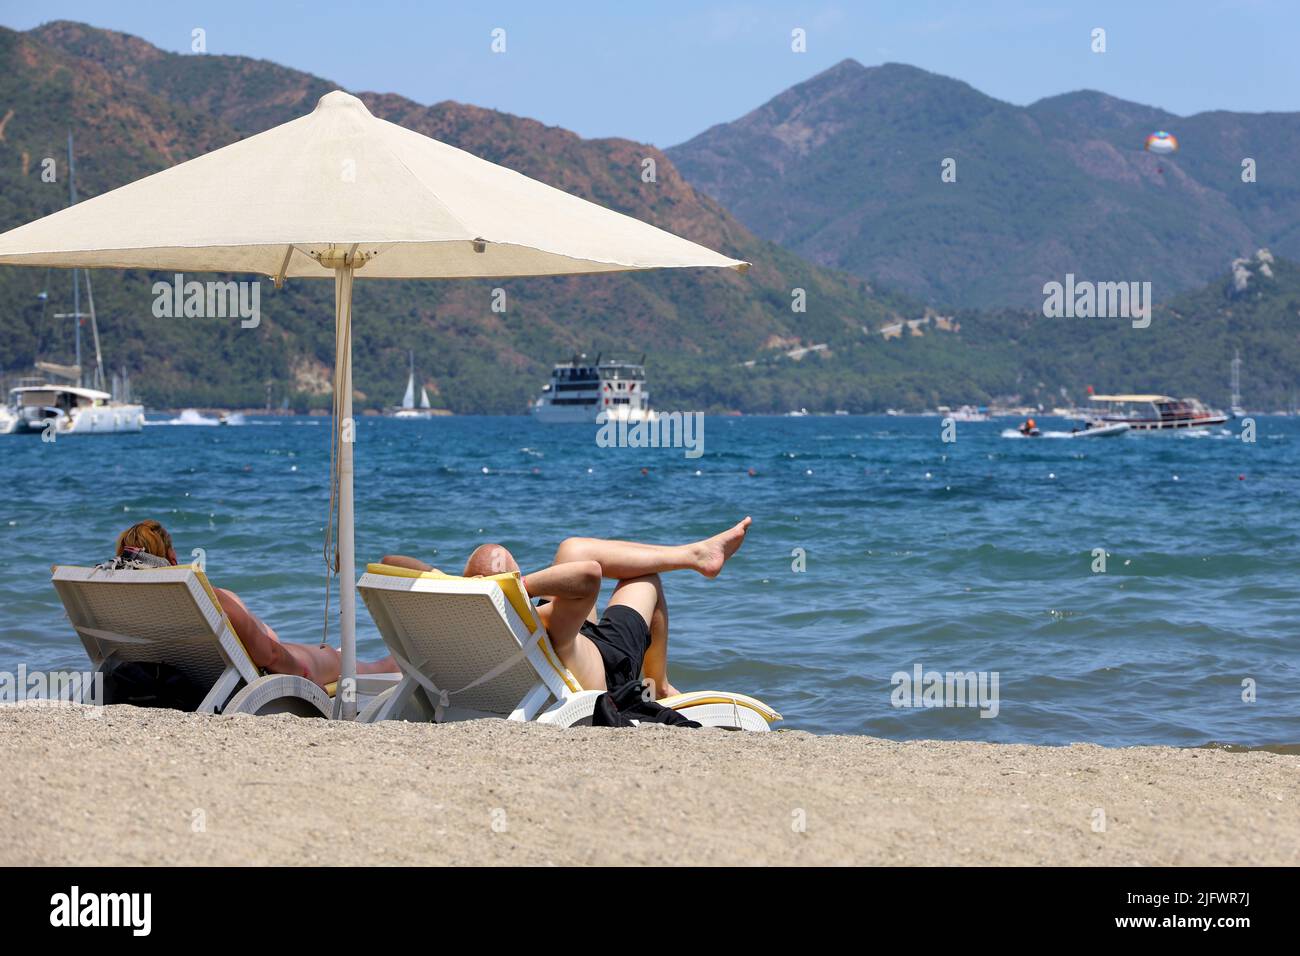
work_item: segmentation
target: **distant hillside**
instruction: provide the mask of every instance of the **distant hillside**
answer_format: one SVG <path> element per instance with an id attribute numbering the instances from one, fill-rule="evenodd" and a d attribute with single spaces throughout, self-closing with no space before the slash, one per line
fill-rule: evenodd
<path id="1" fill-rule="evenodd" d="M 618 139 L 592 140 L 524 118 L 450 102 L 425 107 L 394 95 L 361 93 L 372 112 L 574 193 L 755 264 L 747 275 L 694 272 L 486 282 L 357 282 L 356 384 L 363 405 L 377 407 L 397 401 L 405 381 L 408 347 L 438 404 L 459 412 L 513 412 L 536 394 L 552 362 L 575 351 L 648 352 L 661 404 L 698 405 L 704 398 L 691 384 L 719 365 L 889 322 L 910 308 L 851 276 L 822 269 L 749 232 L 716 202 L 689 187 L 668 158 L 652 147 Z M 26 33 L 0 29 L 0 136 L 0 230 L 60 209 L 66 202 L 65 138 L 69 128 L 77 138 L 78 190 L 83 199 L 310 111 L 332 82 L 243 57 L 177 55 L 161 51 L 136 38 L 63 21 Z M 108 363 L 127 367 L 151 404 L 258 405 L 268 383 L 299 406 L 325 404 L 332 358 L 332 285 L 298 280 L 277 294 L 264 282 L 262 327 L 248 332 L 229 320 L 160 320 L 150 315 L 152 275 L 108 271 L 92 273 Z M 26 370 L 36 356 L 69 362 L 72 328 L 51 318 L 53 311 L 70 311 L 70 277 L 41 270 L 0 268 L 0 301 L 7 333 L 0 341 L 0 370 Z M 491 290 L 499 285 L 507 292 L 507 313 L 491 312 Z M 57 160 L 59 183 L 41 182 L 42 158 Z M 657 183 L 641 182 L 642 158 L 657 162 Z M 790 310 L 793 288 L 806 289 L 807 313 Z M 37 295 L 44 288 L 51 294 L 43 323 Z"/>
<path id="2" fill-rule="evenodd" d="M 1300 114 L 1203 113 L 1187 118 L 1089 91 L 1048 98 L 1023 108 L 998 101 L 956 80 L 897 63 L 869 68 L 848 59 L 732 122 L 720 124 L 667 152 L 689 182 L 720 201 L 748 227 L 823 266 L 835 267 L 948 307 L 1029 306 L 1040 300 L 1043 283 L 1071 273 L 1098 281 L 1150 280 L 1158 302 L 1210 280 L 1228 260 L 1266 245 L 1285 257 L 1300 258 Z M 1170 158 L 1143 152 L 1147 133 L 1163 127 L 1177 135 L 1182 149 Z M 1241 182 L 1242 157 L 1256 159 L 1257 183 Z M 941 182 L 941 162 L 956 159 L 956 182 Z"/>
<path id="3" fill-rule="evenodd" d="M 1248 215 L 1284 231 L 1289 201 L 1279 185 L 1291 172 L 1274 170 L 1272 192 L 1244 193 L 1233 202 L 1276 200 L 1274 208 L 1221 205 L 1222 229 L 1204 205 L 1193 211 L 1232 253 L 1208 255 L 1202 267 L 1180 248 L 1188 230 L 1170 225 L 1169 196 L 1199 195 L 1186 170 L 1112 147 L 1078 146 L 1081 155 L 1111 156 L 1114 211 L 1093 191 L 1096 182 L 1059 146 L 1071 117 L 1092 113 L 1098 133 L 1126 143 L 1129 129 L 1174 124 L 1147 108 L 1082 94 L 1016 110 L 950 81 L 901 66 L 869 71 L 849 63 L 798 89 L 807 102 L 778 125 L 785 146 L 757 137 L 737 155 L 792 179 L 761 175 L 730 201 L 748 218 L 766 203 L 819 226 L 801 240 L 813 258 L 882 246 L 856 265 L 887 263 L 895 270 L 870 272 L 926 292 L 926 282 L 946 283 L 955 302 L 1032 282 L 1025 309 L 930 309 L 756 236 L 715 199 L 689 185 L 670 156 L 624 139 L 588 140 L 532 120 L 450 101 L 426 107 L 390 94 L 360 93 L 374 113 L 755 264 L 748 274 L 688 272 L 485 282 L 357 282 L 354 380 L 364 408 L 396 402 L 405 384 L 408 348 L 436 404 L 458 412 L 517 413 L 537 392 L 553 361 L 580 350 L 646 354 L 658 407 L 759 412 L 908 409 L 1003 398 L 1052 406 L 1086 388 L 1170 390 L 1224 405 L 1232 349 L 1243 351 L 1246 403 L 1252 408 L 1289 405 L 1300 374 L 1300 271 L 1291 261 L 1264 262 L 1239 221 Z M 24 34 L 0 29 L 0 230 L 51 212 L 66 204 L 66 133 L 77 136 L 79 192 L 89 197 L 307 112 L 334 83 L 261 60 L 169 54 L 133 37 L 61 21 Z M 279 293 L 264 282 L 262 327 L 243 331 L 236 320 L 154 319 L 149 273 L 95 271 L 94 285 L 108 365 L 127 368 L 152 406 L 257 406 L 267 386 L 299 408 L 327 405 L 332 364 L 332 283 L 295 280 Z M 1040 270 L 1058 280 L 1084 252 L 1206 275 L 1198 287 L 1157 308 L 1150 329 L 1134 330 L 1123 320 L 1043 318 Z M 27 372 L 34 358 L 70 361 L 72 328 L 52 313 L 72 310 L 66 272 L 0 267 L 0 372 Z M 957 192 L 938 191 L 938 159 L 926 158 L 926 176 L 882 153 L 862 152 L 859 175 L 837 179 L 838 160 L 820 168 L 824 184 L 800 171 L 884 136 L 914 158 L 925 144 L 982 142 L 984 152 L 961 152 Z M 862 205 L 882 184 L 928 197 L 912 214 Z M 1027 127 L 1042 134 L 1032 177 L 1010 163 L 1018 148 L 988 145 L 1021 137 Z M 1034 180 L 1050 168 L 1069 181 L 1069 215 Z M 1020 216 L 1056 224 L 1050 242 L 1022 239 Z M 1120 204 L 1141 199 L 1166 216 L 1129 221 Z M 1227 270 L 1239 247 L 1251 256 L 1244 290 Z M 658 183 L 640 181 L 643 157 L 657 159 Z M 846 100 L 841 86 L 864 74 L 875 78 Z M 508 312 L 491 312 L 491 290 L 506 289 Z M 45 157 L 56 160 L 59 182 L 40 180 Z M 951 103 L 951 119 L 935 125 L 933 102 Z M 807 312 L 790 310 L 795 288 L 806 290 Z M 862 127 L 864 103 L 879 117 Z M 1002 185 L 991 192 L 979 183 L 989 175 Z M 1145 278 L 1133 269 L 1116 278 Z"/>
<path id="4" fill-rule="evenodd" d="M 1155 307 L 1149 328 L 1134 329 L 1129 319 L 1046 318 L 1041 310 L 962 311 L 940 328 L 938 319 L 912 322 L 880 347 L 859 335 L 832 341 L 825 357 L 775 360 L 746 379 L 730 379 L 735 389 L 768 390 L 777 406 L 876 411 L 891 406 L 913 410 L 945 404 L 1003 402 L 1054 406 L 1086 403 L 1087 385 L 1099 392 L 1160 392 L 1197 397 L 1225 409 L 1229 401 L 1229 364 L 1237 348 L 1243 360 L 1242 394 L 1246 407 L 1256 412 L 1290 408 L 1300 393 L 1300 265 L 1263 252 L 1239 261 L 1208 285 Z M 725 405 L 731 396 L 724 391 L 717 400 Z M 800 368 L 775 374 L 780 365 Z"/>
<path id="5" fill-rule="evenodd" d="M 1038 311 L 961 314 L 962 338 L 984 358 L 979 360 L 986 368 L 1003 368 L 994 393 L 1020 394 L 1050 405 L 1060 404 L 1060 388 L 1067 388 L 1070 398 L 1082 402 L 1087 384 L 1102 392 L 1152 391 L 1195 396 L 1225 409 L 1229 400 L 1229 364 L 1237 348 L 1243 359 L 1243 400 L 1251 410 L 1272 410 L 1290 407 L 1300 387 L 1300 265 L 1260 251 L 1200 289 L 1186 292 L 1155 308 L 1150 327 L 1136 330 L 1124 319 L 1046 318 Z M 1244 288 L 1238 288 L 1243 273 L 1247 275 Z"/>

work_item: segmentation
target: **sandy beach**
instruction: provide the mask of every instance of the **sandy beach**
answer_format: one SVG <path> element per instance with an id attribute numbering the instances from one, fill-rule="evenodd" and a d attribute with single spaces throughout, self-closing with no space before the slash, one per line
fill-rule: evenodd
<path id="1" fill-rule="evenodd" d="M 490 720 L 438 726 L 397 723 L 363 726 L 286 717 L 205 716 L 118 706 L 88 718 L 80 708 L 0 708 L 0 865 L 91 864 L 923 864 L 1293 865 L 1300 862 L 1300 808 L 1295 785 L 1300 757 L 1159 747 L 1108 749 L 1084 744 L 1061 748 L 926 741 L 901 743 L 872 738 L 785 732 L 751 735 L 712 730 L 554 728 Z"/>

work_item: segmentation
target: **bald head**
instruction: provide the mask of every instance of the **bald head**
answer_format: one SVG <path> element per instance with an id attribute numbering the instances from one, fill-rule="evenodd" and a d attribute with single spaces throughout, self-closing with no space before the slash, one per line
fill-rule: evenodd
<path id="1" fill-rule="evenodd" d="M 520 571 L 511 553 L 504 546 L 493 543 L 480 545 L 470 556 L 463 571 L 463 577 L 473 577 Z"/>

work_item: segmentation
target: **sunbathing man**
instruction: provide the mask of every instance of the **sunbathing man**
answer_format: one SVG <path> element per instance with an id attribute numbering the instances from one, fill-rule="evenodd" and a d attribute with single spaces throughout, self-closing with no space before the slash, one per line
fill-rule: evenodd
<path id="1" fill-rule="evenodd" d="M 340 653 L 332 647 L 305 645 L 281 642 L 275 631 L 249 610 L 238 596 L 231 591 L 214 587 L 217 598 L 243 646 L 256 666 L 270 672 L 302 676 L 323 687 L 340 679 Z M 170 534 L 158 521 L 150 519 L 137 523 L 120 534 L 117 543 L 117 556 L 128 557 L 128 550 L 142 551 L 176 566 L 178 562 Z M 358 673 L 362 674 L 398 671 L 396 663 L 390 657 L 377 662 L 358 662 Z"/>
<path id="2" fill-rule="evenodd" d="M 661 699 L 679 693 L 669 681 L 667 669 L 668 615 L 660 574 L 675 570 L 692 570 L 713 579 L 743 542 L 752 518 L 746 517 L 740 523 L 713 537 L 687 545 L 663 546 L 623 541 L 574 537 L 561 542 L 550 567 L 522 576 L 528 595 L 548 599 L 538 610 L 556 653 L 585 689 L 613 690 L 643 676 L 652 683 L 654 696 Z M 483 544 L 471 554 L 462 576 L 475 577 L 520 570 L 509 550 L 498 544 Z M 618 581 L 601 618 L 594 613 L 603 577 Z M 436 570 L 415 558 L 389 554 L 382 563 L 423 571 Z"/>

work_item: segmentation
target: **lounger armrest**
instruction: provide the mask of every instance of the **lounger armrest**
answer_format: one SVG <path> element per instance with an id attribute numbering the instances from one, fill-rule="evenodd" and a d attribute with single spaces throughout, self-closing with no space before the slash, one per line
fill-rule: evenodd
<path id="1" fill-rule="evenodd" d="M 744 707 L 757 713 L 770 723 L 783 720 L 782 715 L 758 699 L 746 695 L 710 690 L 683 693 L 658 700 L 658 704 L 676 710 L 703 704 L 728 704 Z"/>

